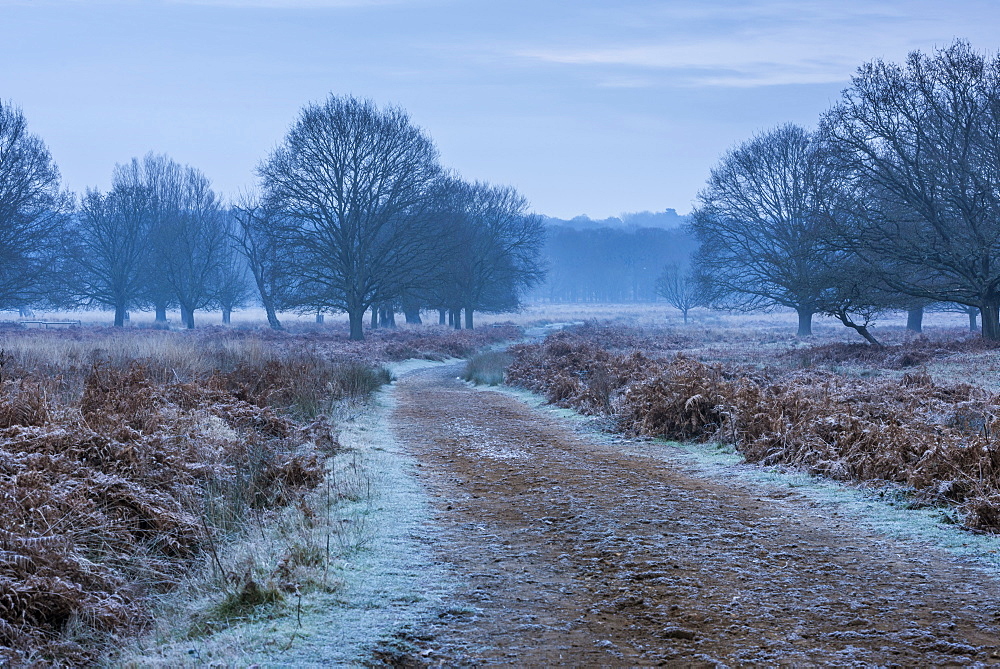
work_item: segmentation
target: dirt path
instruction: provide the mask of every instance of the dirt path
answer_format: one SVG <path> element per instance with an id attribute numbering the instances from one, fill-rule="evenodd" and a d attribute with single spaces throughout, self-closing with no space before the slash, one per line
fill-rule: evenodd
<path id="1" fill-rule="evenodd" d="M 624 454 L 619 448 L 579 434 L 563 422 L 501 393 L 472 390 L 454 380 L 458 366 L 412 372 L 397 382 L 396 436 L 419 461 L 418 472 L 438 506 L 436 551 L 464 586 L 449 613 L 415 636 L 423 651 L 412 658 L 415 663 L 541 665 L 675 664 L 736 665 L 790 663 L 938 665 L 1000 664 L 1000 581 L 977 565 L 870 533 L 839 517 L 817 518 L 804 501 L 763 497 L 759 487 L 706 479 L 662 460 Z"/>

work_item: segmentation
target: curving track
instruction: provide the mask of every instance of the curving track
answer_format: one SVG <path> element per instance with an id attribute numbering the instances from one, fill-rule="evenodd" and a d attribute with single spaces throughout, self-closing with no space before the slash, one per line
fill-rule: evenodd
<path id="1" fill-rule="evenodd" d="M 702 478 L 681 465 L 633 454 L 578 433 L 561 421 L 501 393 L 470 389 L 455 380 L 458 365 L 414 372 L 396 382 L 395 436 L 418 461 L 421 478 L 438 505 L 436 525 L 428 529 L 439 557 L 463 585 L 450 610 L 415 636 L 423 650 L 408 659 L 414 664 L 524 665 L 693 664 L 971 665 L 1000 663 L 1000 581 L 979 565 L 862 530 L 843 518 L 819 516 L 805 499 L 764 496 L 758 486 Z"/>

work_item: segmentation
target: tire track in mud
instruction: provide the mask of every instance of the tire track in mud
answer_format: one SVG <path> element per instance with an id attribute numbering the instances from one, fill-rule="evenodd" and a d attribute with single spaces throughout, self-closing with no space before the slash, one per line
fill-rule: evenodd
<path id="1" fill-rule="evenodd" d="M 876 535 L 838 517 L 819 518 L 809 504 L 747 484 L 713 481 L 659 459 L 630 455 L 578 433 L 559 420 L 500 393 L 470 389 L 456 380 L 458 365 L 408 373 L 396 383 L 397 407 L 392 418 L 397 440 L 419 461 L 417 472 L 437 505 L 436 527 L 427 528 L 440 560 L 447 564 L 461 586 L 450 608 L 415 636 L 423 651 L 408 659 L 415 664 L 534 665 L 674 664 L 735 665 L 794 663 L 909 665 L 1000 664 L 1000 581 L 985 568 L 946 554 Z"/>

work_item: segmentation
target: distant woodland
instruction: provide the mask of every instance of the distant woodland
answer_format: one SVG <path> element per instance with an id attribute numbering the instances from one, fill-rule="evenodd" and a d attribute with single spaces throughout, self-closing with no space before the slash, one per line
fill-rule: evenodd
<path id="1" fill-rule="evenodd" d="M 658 300 L 657 281 L 667 265 L 686 266 L 697 247 L 696 239 L 683 226 L 685 219 L 670 208 L 664 212 L 645 212 L 597 221 L 580 216 L 569 221 L 546 218 L 546 240 L 541 252 L 547 271 L 547 279 L 530 293 L 530 298 L 537 301 L 558 302 L 645 302 Z"/>

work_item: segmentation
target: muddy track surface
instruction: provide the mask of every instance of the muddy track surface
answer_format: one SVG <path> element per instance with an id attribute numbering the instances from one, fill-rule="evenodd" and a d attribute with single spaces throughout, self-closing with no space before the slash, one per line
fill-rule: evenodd
<path id="1" fill-rule="evenodd" d="M 459 366 L 413 372 L 399 380 L 393 422 L 397 437 L 418 461 L 418 471 L 437 507 L 436 525 L 429 529 L 438 558 L 447 565 L 461 585 L 450 610 L 409 637 L 419 651 L 392 661 L 420 665 L 746 665 L 773 664 L 898 665 L 988 665 L 1000 663 L 1000 581 L 983 567 L 945 554 L 871 533 L 842 518 L 818 516 L 807 500 L 765 494 L 755 485 L 710 480 L 678 462 L 626 454 L 617 446 L 586 435 L 565 422 L 500 393 L 471 389 L 455 380 Z"/>

